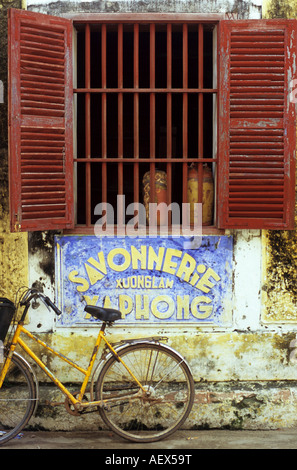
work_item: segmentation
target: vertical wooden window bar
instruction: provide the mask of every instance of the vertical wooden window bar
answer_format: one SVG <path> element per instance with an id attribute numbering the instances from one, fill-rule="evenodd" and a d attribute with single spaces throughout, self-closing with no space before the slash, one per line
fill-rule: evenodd
<path id="1" fill-rule="evenodd" d="M 77 77 L 74 92 L 77 96 L 77 154 L 74 160 L 77 165 L 77 224 L 90 229 L 98 217 L 94 217 L 94 207 L 101 202 L 108 202 L 113 205 L 116 213 L 116 195 L 125 195 L 126 206 L 132 202 L 143 202 L 142 187 L 142 176 L 149 171 L 151 182 L 155 180 L 156 171 L 161 170 L 167 173 L 167 204 L 174 202 L 187 203 L 187 185 L 189 166 L 196 163 L 198 171 L 199 203 L 203 197 L 203 165 L 207 164 L 212 168 L 216 160 L 216 150 L 214 146 L 216 127 L 216 56 L 213 24 L 192 22 L 174 21 L 166 23 L 153 20 L 149 25 L 142 20 L 132 24 L 131 16 L 129 21 L 77 24 Z M 155 185 L 150 184 L 150 202 L 155 201 Z"/>

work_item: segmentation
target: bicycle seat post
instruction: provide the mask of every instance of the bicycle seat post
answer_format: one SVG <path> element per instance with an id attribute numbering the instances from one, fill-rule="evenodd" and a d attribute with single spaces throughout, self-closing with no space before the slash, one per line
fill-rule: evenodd
<path id="1" fill-rule="evenodd" d="M 107 325 L 107 322 L 103 321 L 101 325 L 100 332 L 104 333 Z"/>

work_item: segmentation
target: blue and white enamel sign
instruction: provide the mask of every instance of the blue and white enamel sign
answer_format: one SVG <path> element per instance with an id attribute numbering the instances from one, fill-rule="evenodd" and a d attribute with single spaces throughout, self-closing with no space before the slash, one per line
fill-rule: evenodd
<path id="1" fill-rule="evenodd" d="M 126 238 L 86 236 L 56 236 L 56 267 L 57 301 L 63 313 L 57 320 L 57 326 L 90 326 L 99 322 L 83 310 L 86 304 L 115 308 L 121 311 L 123 318 L 116 323 L 134 325 L 167 323 L 174 324 L 188 323 L 224 326 L 230 325 L 232 317 L 231 301 L 232 293 L 232 266 L 233 238 L 225 236 L 213 236 L 203 237 L 197 249 L 189 245 L 183 237 L 175 238 Z"/>

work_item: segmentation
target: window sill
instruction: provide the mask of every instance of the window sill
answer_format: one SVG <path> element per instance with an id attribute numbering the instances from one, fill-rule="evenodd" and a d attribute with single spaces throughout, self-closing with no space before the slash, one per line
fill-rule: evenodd
<path id="1" fill-rule="evenodd" d="M 62 232 L 66 235 L 95 235 L 94 226 L 88 226 L 78 225 L 71 229 L 66 229 Z M 225 229 L 219 229 L 214 226 L 202 226 L 202 236 L 213 235 L 225 235 Z M 103 232 L 102 236 L 106 236 L 110 237 L 114 236 L 130 236 L 132 235 L 122 231 L 117 235 L 117 226 L 114 226 Z M 164 231 L 162 232 L 158 226 L 157 231 L 155 235 L 165 236 L 167 235 L 169 236 L 179 234 L 176 230 L 172 232 L 171 228 L 169 228 L 168 233 Z M 149 235 L 149 231 L 148 227 L 143 227 L 138 230 L 134 235 L 140 237 Z M 101 235 L 95 234 L 99 237 Z"/>

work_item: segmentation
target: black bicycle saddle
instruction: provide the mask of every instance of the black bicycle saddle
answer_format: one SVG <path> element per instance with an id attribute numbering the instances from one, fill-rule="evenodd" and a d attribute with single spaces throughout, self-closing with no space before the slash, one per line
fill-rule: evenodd
<path id="1" fill-rule="evenodd" d="M 84 310 L 92 316 L 104 322 L 113 322 L 121 318 L 121 312 L 117 310 L 114 309 L 104 308 L 97 306 L 87 305 Z"/>

